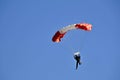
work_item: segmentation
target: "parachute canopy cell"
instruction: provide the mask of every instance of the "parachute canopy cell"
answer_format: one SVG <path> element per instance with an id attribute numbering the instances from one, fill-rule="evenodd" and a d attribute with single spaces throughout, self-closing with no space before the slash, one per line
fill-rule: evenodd
<path id="1" fill-rule="evenodd" d="M 61 41 L 61 37 L 62 39 L 66 33 L 71 30 L 78 29 L 79 29 L 87 31 L 91 31 L 92 27 L 92 25 L 87 23 L 78 23 L 80 24 L 75 24 L 69 25 L 57 31 L 53 37 L 52 36 L 52 41 L 55 42 L 60 42 Z"/>

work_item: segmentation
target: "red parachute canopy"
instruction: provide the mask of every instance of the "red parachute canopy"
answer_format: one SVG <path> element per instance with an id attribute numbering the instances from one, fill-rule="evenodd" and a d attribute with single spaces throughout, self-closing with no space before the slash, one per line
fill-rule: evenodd
<path id="1" fill-rule="evenodd" d="M 87 23 L 78 23 L 80 24 L 75 24 L 69 25 L 61 29 L 56 32 L 52 39 L 53 42 L 60 42 L 61 41 L 61 37 L 62 39 L 66 33 L 71 30 L 76 29 L 81 29 L 87 31 L 91 31 L 92 27 L 92 25 Z"/>

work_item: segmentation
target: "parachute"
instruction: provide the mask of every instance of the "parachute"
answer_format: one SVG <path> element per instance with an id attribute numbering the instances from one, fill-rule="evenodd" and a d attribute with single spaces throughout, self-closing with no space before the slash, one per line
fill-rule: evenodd
<path id="1" fill-rule="evenodd" d="M 61 37 L 62 39 L 66 33 L 71 30 L 78 29 L 84 30 L 87 31 L 91 31 L 92 29 L 92 25 L 87 23 L 80 23 L 78 24 L 72 24 L 65 27 L 57 31 L 53 37 L 52 36 L 52 41 L 55 42 L 60 42 L 61 41 Z"/>

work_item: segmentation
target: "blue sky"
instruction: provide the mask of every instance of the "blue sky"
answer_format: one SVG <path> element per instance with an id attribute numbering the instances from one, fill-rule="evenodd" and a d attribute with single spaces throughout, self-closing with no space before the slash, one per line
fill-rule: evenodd
<path id="1" fill-rule="evenodd" d="M 120 31 L 119 32 L 120 26 L 120 0 L 59 0 L 61 1 L 53 0 L 1 0 L 0 3 L 0 80 L 119 80 L 120 78 L 119 73 L 120 75 L 120 50 L 119 52 L 120 46 L 120 35 L 119 37 Z M 51 39 L 55 32 L 65 26 L 76 23 L 86 22 L 90 23 L 94 26 L 91 32 L 87 32 L 80 30 L 76 30 L 68 32 L 62 40 L 62 42 L 57 44 L 52 42 Z M 80 50 L 82 59 L 82 65 L 75 71 L 75 61 L 73 58 L 73 53 Z"/>

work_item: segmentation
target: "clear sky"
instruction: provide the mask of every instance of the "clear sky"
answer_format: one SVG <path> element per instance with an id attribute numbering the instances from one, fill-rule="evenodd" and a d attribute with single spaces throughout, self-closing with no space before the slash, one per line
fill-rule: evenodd
<path id="1" fill-rule="evenodd" d="M 0 80 L 120 80 L 120 36 L 120 0 L 0 0 Z M 80 30 L 76 30 L 68 32 L 62 40 L 62 42 L 57 44 L 52 42 L 51 39 L 55 32 L 65 26 L 76 23 L 80 23 L 85 22 L 92 24 L 93 28 L 91 32 L 87 32 Z M 82 65 L 78 67 L 78 70 L 75 70 L 75 61 L 73 57 L 73 53 L 80 50 L 82 59 Z"/>

